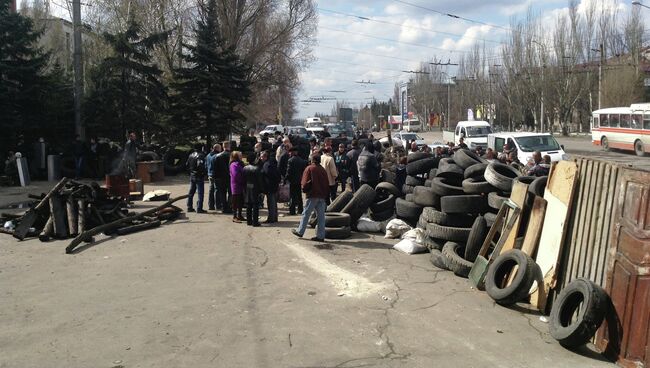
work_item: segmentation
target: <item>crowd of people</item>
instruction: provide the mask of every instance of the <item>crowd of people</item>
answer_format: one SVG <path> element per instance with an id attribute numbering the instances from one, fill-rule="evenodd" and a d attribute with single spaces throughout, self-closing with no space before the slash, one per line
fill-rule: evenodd
<path id="1" fill-rule="evenodd" d="M 326 137 L 320 142 L 310 138 L 308 160 L 300 156 L 298 147 L 294 147 L 291 137 L 278 134 L 272 143 L 265 139 L 258 142 L 252 135 L 245 138 L 254 140 L 254 150 L 245 157 L 243 152 L 231 149 L 229 141 L 214 145 L 209 153 L 204 153 L 202 144 L 197 145 L 186 163 L 190 173 L 190 186 L 187 207 L 188 212 L 205 213 L 209 211 L 220 211 L 225 214 L 232 214 L 232 222 L 245 224 L 255 227 L 278 222 L 278 204 L 281 190 L 288 201 L 288 215 L 302 215 L 299 227 L 291 231 L 298 237 L 303 237 L 309 219 L 315 210 L 318 226 L 317 235 L 312 240 L 322 241 L 324 237 L 324 215 L 326 207 L 343 191 L 349 188 L 353 193 L 364 183 L 374 188 L 381 180 L 381 163 L 384 158 L 381 143 L 371 135 L 356 134 L 353 140 L 335 143 L 331 137 Z M 550 157 L 535 151 L 530 161 L 525 165 L 519 162 L 516 150 L 506 143 L 501 153 L 488 148 L 485 152 L 480 146 L 472 150 L 488 162 L 497 161 L 515 167 L 525 175 L 541 176 L 548 175 L 550 167 Z M 452 143 L 432 149 L 426 145 L 418 147 L 415 141 L 410 142 L 408 155 L 414 152 L 430 152 L 434 158 L 452 157 L 458 149 L 468 149 L 462 138 L 457 145 Z M 403 156 L 395 167 L 395 183 L 399 188 L 406 178 L 407 157 Z M 203 209 L 205 180 L 209 181 L 208 200 L 208 210 Z M 259 209 L 264 207 L 265 198 L 268 214 L 265 221 L 260 221 Z M 303 193 L 306 200 L 303 204 Z"/>

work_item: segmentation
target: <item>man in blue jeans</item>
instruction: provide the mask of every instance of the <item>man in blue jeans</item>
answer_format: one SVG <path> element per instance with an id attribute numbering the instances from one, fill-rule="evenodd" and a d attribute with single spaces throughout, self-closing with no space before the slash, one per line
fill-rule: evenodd
<path id="1" fill-rule="evenodd" d="M 193 205 L 193 198 L 195 193 L 198 193 L 196 213 L 207 213 L 203 208 L 204 192 L 204 184 L 206 173 L 206 168 L 205 157 L 203 153 L 203 145 L 199 144 L 195 146 L 194 152 L 190 155 L 187 161 L 187 166 L 190 173 L 190 186 L 189 195 L 187 201 L 187 212 L 195 212 Z"/>
<path id="2" fill-rule="evenodd" d="M 222 210 L 221 196 L 218 192 L 219 190 L 217 182 L 217 157 L 222 149 L 220 144 L 215 144 L 211 152 L 207 155 L 206 160 L 207 175 L 210 183 L 208 197 L 208 204 L 209 210 Z"/>
<path id="3" fill-rule="evenodd" d="M 328 197 L 330 192 L 328 175 L 324 168 L 320 164 L 320 155 L 314 154 L 311 159 L 310 165 L 304 170 L 301 182 L 301 187 L 307 198 L 306 203 L 298 229 L 292 229 L 291 232 L 295 235 L 301 238 L 304 234 L 311 214 L 315 209 L 317 216 L 317 233 L 316 237 L 311 238 L 311 240 L 323 242 L 325 237 L 325 212 L 326 206 L 325 202 Z"/>

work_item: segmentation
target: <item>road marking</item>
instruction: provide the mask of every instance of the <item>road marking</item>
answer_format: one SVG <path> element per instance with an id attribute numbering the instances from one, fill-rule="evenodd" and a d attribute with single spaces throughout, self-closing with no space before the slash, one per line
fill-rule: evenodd
<path id="1" fill-rule="evenodd" d="M 384 282 L 380 283 L 374 283 L 366 278 L 353 273 L 338 266 L 330 262 L 316 253 L 296 243 L 282 242 L 301 259 L 304 263 L 312 269 L 329 279 L 338 292 L 351 297 L 364 297 L 369 295 L 378 293 L 380 290 L 388 288 L 389 284 Z"/>

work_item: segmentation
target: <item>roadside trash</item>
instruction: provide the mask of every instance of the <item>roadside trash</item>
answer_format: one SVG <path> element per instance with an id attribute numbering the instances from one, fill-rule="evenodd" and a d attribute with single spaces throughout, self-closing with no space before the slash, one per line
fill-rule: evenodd
<path id="1" fill-rule="evenodd" d="M 159 189 L 146 193 L 143 198 L 143 201 L 165 201 L 169 199 L 171 194 L 172 193 L 166 190 L 161 190 Z"/>

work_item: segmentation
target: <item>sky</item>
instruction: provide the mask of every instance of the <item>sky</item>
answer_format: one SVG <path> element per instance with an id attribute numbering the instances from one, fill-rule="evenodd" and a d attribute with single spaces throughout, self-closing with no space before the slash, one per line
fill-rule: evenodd
<path id="1" fill-rule="evenodd" d="M 318 33 L 313 46 L 314 61 L 300 74 L 302 86 L 298 95 L 300 101 L 319 99 L 326 99 L 322 102 L 300 102 L 296 119 L 312 116 L 317 112 L 329 114 L 334 104 L 333 98 L 343 100 L 356 107 L 369 102 L 374 98 L 384 102 L 393 95 L 394 84 L 408 81 L 413 74 L 403 72 L 417 69 L 421 62 L 435 59 L 457 63 L 460 57 L 478 41 L 487 48 L 497 48 L 507 35 L 507 29 L 512 19 L 523 19 L 529 9 L 541 15 L 543 23 L 552 25 L 557 16 L 567 11 L 569 0 L 332 0 L 319 0 L 318 5 Z M 623 10 L 630 5 L 631 0 L 609 0 Z M 455 66 L 446 66 L 446 73 L 452 77 L 456 74 Z M 592 0 L 578 0 L 582 5 Z"/>

